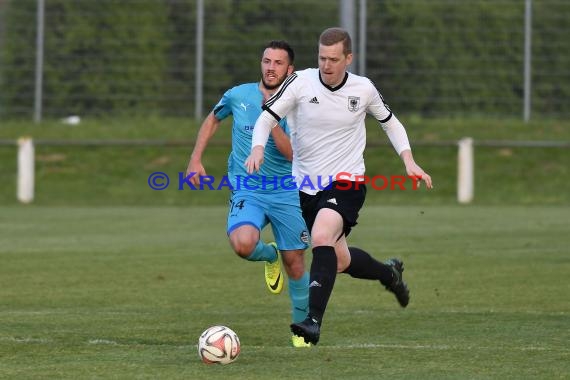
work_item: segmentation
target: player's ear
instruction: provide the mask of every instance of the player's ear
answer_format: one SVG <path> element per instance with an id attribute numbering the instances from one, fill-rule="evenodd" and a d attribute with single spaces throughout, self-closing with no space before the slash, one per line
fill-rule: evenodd
<path id="1" fill-rule="evenodd" d="M 292 74 L 294 70 L 294 66 L 293 65 L 289 65 L 287 71 L 287 75 L 291 75 Z"/>
<path id="2" fill-rule="evenodd" d="M 347 66 L 351 64 L 353 60 L 353 53 L 349 53 L 349 55 L 348 53 L 346 57 L 347 65 Z"/>

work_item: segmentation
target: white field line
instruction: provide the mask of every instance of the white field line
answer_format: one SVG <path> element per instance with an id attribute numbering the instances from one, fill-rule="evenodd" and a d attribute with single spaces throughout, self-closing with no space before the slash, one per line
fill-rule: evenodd
<path id="1" fill-rule="evenodd" d="M 374 348 L 397 349 L 422 350 L 470 350 L 482 350 L 489 351 L 496 350 L 500 351 L 505 350 L 538 351 L 549 351 L 553 350 L 552 348 L 535 346 L 503 347 L 497 346 L 493 347 L 475 346 L 437 345 L 426 345 L 418 344 L 414 345 L 390 344 L 355 344 L 351 345 L 325 346 L 322 347 L 337 349 L 357 349 Z"/>
<path id="2" fill-rule="evenodd" d="M 418 350 L 434 351 L 461 350 L 502 351 L 509 350 L 524 351 L 541 351 L 570 352 L 570 348 L 555 348 L 536 346 L 496 346 L 492 347 L 478 346 L 437 345 L 433 345 L 411 344 L 407 345 L 399 344 L 374 344 L 367 343 L 363 344 L 335 345 L 318 345 L 317 348 L 328 349 L 353 350 L 360 349 L 395 349 Z M 248 347 L 258 349 L 267 349 L 267 346 L 246 346 Z"/>
<path id="3" fill-rule="evenodd" d="M 535 351 L 570 352 L 570 348 L 563 347 L 555 348 L 531 345 L 529 346 L 490 346 L 454 345 L 406 344 L 386 344 L 364 343 L 362 344 L 334 345 L 319 345 L 311 349 L 314 349 L 357 350 L 364 349 L 377 349 L 414 350 L 435 351 L 466 350 L 470 351 L 474 350 L 487 351 Z M 22 344 L 50 344 L 54 342 L 49 339 L 25 337 L 0 337 L 0 341 Z M 105 339 L 90 339 L 86 343 L 90 345 L 107 345 L 122 346 L 126 347 L 134 345 L 139 346 L 155 346 L 144 343 L 131 342 L 127 344 Z M 283 346 L 272 346 L 246 345 L 242 344 L 242 348 L 247 348 L 257 350 L 275 349 L 280 350 L 284 348 Z M 197 349 L 197 344 L 189 345 L 178 345 L 172 346 L 181 349 Z M 169 344 L 159 344 L 165 346 Z"/>
<path id="4" fill-rule="evenodd" d="M 410 309 L 405 310 L 406 314 L 421 315 L 430 314 L 430 315 L 438 313 L 443 315 L 448 314 L 463 314 L 467 315 L 474 314 L 505 315 L 515 314 L 549 316 L 565 316 L 570 315 L 569 311 L 552 311 L 530 310 L 521 310 L 509 311 L 490 309 L 446 309 L 444 308 L 437 311 L 429 310 L 423 310 L 421 311 Z M 47 310 L 33 310 L 29 311 L 19 310 L 8 310 L 0 311 L 0 315 L 14 316 L 53 315 L 93 315 L 93 311 L 83 311 L 55 310 L 49 309 Z M 131 311 L 103 310 L 95 314 L 103 316 L 124 315 L 152 315 L 152 312 Z M 356 314 L 367 315 L 369 314 L 374 315 L 378 314 L 378 310 L 366 309 L 357 309 L 344 312 L 342 311 L 336 311 L 340 315 Z M 256 313 L 249 311 L 245 311 L 233 310 L 231 311 L 217 311 L 218 315 L 253 315 Z"/>
<path id="5" fill-rule="evenodd" d="M 0 337 L 0 341 L 4 341 L 17 343 L 32 344 L 42 344 L 51 343 L 51 340 L 47 339 L 40 338 L 22 337 Z"/>
<path id="6" fill-rule="evenodd" d="M 102 339 L 92 339 L 88 341 L 88 344 L 101 345 L 118 345 L 118 343 L 114 341 L 110 340 Z"/>

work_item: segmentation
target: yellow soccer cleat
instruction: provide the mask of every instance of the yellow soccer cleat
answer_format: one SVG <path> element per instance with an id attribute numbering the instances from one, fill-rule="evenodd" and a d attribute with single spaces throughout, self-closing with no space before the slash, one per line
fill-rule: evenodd
<path id="1" fill-rule="evenodd" d="M 268 245 L 272 245 L 275 249 L 277 253 L 277 258 L 275 262 L 271 263 L 265 261 L 265 278 L 267 286 L 270 292 L 274 294 L 280 294 L 283 288 L 284 281 L 284 277 L 281 270 L 280 257 L 280 253 L 275 242 L 272 242 Z"/>
<path id="2" fill-rule="evenodd" d="M 311 343 L 306 343 L 303 337 L 295 335 L 292 335 L 292 343 L 293 347 L 298 348 L 307 348 L 311 347 Z"/>

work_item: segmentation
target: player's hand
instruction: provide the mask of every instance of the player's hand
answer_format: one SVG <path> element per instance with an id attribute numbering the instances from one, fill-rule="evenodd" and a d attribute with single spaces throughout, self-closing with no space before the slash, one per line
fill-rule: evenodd
<path id="1" fill-rule="evenodd" d="M 254 171 L 259 173 L 260 168 L 263 163 L 264 159 L 264 147 L 260 145 L 256 145 L 258 146 L 253 147 L 249 156 L 246 160 L 245 164 L 248 174 L 252 174 Z"/>
<path id="2" fill-rule="evenodd" d="M 407 164 L 406 167 L 407 175 L 411 177 L 419 178 L 418 183 L 418 187 L 422 180 L 423 181 L 425 182 L 426 186 L 429 190 L 433 188 L 431 176 L 430 176 L 418 165 L 414 162 L 411 163 Z"/>
<path id="3" fill-rule="evenodd" d="M 195 162 L 191 160 L 188 166 L 185 175 L 187 176 L 191 175 L 193 176 L 189 179 L 191 183 L 196 186 L 200 185 L 200 177 L 203 176 L 207 175 L 205 169 L 202 164 L 201 162 Z"/>

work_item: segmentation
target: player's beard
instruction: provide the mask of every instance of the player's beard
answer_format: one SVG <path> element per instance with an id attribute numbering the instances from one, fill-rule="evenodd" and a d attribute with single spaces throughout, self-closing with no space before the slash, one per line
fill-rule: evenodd
<path id="1" fill-rule="evenodd" d="M 265 77 L 262 77 L 262 83 L 265 89 L 269 90 L 273 90 L 278 88 L 283 82 L 285 78 L 286 77 L 281 77 L 277 80 L 276 84 L 268 84 L 265 79 Z"/>

